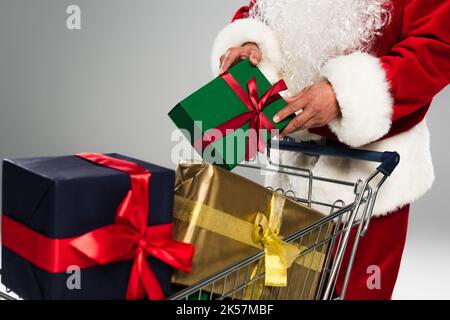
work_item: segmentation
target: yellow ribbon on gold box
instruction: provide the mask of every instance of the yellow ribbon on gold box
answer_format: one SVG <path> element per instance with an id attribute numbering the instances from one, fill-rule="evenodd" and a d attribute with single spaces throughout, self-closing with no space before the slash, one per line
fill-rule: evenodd
<path id="1" fill-rule="evenodd" d="M 248 266 L 246 270 L 236 270 L 225 279 L 216 283 L 213 287 L 203 289 L 220 295 L 231 291 L 240 286 L 247 288 L 237 293 L 243 299 L 266 297 L 268 292 L 261 293 L 264 287 L 277 287 L 285 291 L 279 292 L 288 299 L 308 299 L 314 295 L 327 253 L 327 244 L 315 246 L 329 236 L 330 228 L 321 228 L 312 231 L 292 243 L 285 243 L 284 237 L 303 229 L 325 217 L 322 213 L 297 203 L 287 198 L 243 177 L 209 164 L 194 162 L 184 162 L 179 165 L 177 170 L 174 205 L 174 236 L 177 240 L 194 244 L 196 249 L 193 264 L 193 271 L 189 274 L 175 272 L 172 280 L 174 284 L 189 286 L 200 282 L 222 270 L 264 250 L 264 258 Z M 292 276 L 295 271 L 295 282 L 301 281 L 303 287 L 290 289 L 285 285 L 289 282 L 288 275 Z"/>

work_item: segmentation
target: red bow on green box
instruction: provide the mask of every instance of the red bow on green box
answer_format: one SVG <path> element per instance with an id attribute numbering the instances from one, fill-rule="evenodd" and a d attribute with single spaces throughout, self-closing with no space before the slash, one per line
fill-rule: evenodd
<path id="1" fill-rule="evenodd" d="M 240 128 L 246 123 L 250 122 L 250 130 L 254 131 L 256 135 L 256 143 L 250 139 L 251 135 L 248 135 L 247 140 L 246 154 L 245 159 L 248 161 L 256 157 L 257 152 L 265 153 L 265 142 L 262 136 L 262 130 L 265 129 L 269 131 L 276 129 L 272 123 L 263 112 L 265 108 L 276 100 L 280 98 L 279 93 L 287 89 L 285 82 L 281 80 L 274 85 L 260 98 L 257 85 L 256 78 L 252 78 L 248 81 L 247 86 L 248 93 L 244 90 L 236 80 L 230 73 L 226 72 L 221 77 L 250 111 L 241 114 L 218 126 L 214 129 L 219 131 L 223 137 Z M 203 137 L 203 149 L 214 142 L 214 138 L 208 131 Z"/>

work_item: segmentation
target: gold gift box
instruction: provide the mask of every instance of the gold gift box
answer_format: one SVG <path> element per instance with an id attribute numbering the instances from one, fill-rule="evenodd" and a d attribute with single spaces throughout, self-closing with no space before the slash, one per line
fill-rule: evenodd
<path id="1" fill-rule="evenodd" d="M 172 282 L 184 286 L 193 285 L 236 263 L 265 249 L 261 243 L 257 243 L 252 235 L 255 229 L 255 222 L 262 214 L 269 217 L 273 211 L 279 211 L 280 219 L 279 234 L 281 238 L 292 234 L 316 222 L 324 217 L 322 213 L 297 203 L 277 193 L 271 191 L 245 178 L 215 166 L 204 163 L 184 162 L 178 166 L 176 177 L 174 212 L 174 232 L 175 240 L 195 244 L 195 250 L 192 273 L 187 274 L 175 271 Z M 314 298 L 327 250 L 326 244 L 317 248 L 299 256 L 287 272 L 288 286 L 268 287 L 262 286 L 261 292 L 255 294 L 256 289 L 250 288 L 253 292 L 249 296 L 249 289 L 233 293 L 232 297 L 236 299 L 310 299 Z M 250 277 L 264 273 L 264 267 L 255 265 L 246 272 L 233 272 L 226 283 L 217 283 L 209 290 L 216 294 L 223 294 L 248 282 Z M 326 229 L 312 232 L 295 244 L 300 252 L 326 238 L 331 230 Z"/>

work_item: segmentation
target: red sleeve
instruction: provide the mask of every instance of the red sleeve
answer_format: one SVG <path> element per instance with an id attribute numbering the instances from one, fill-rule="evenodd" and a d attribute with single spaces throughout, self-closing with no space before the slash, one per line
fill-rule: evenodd
<path id="1" fill-rule="evenodd" d="M 249 4 L 249 5 L 241 7 L 235 14 L 233 18 L 232 17 L 232 22 L 236 21 L 235 20 L 248 18 L 250 10 L 254 6 L 255 2 L 255 0 L 252 0 Z"/>
<path id="2" fill-rule="evenodd" d="M 392 95 L 394 99 L 393 118 L 394 122 L 417 111 L 428 104 L 436 94 L 448 85 L 450 81 L 450 1 L 434 0 L 408 0 L 404 9 L 402 40 L 394 47 L 388 55 L 380 57 L 381 62 L 386 72 L 387 79 L 390 83 Z"/>

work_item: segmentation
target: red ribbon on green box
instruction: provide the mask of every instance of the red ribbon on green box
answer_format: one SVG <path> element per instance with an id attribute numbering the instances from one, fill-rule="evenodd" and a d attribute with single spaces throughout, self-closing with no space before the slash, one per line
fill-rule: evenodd
<path id="1" fill-rule="evenodd" d="M 285 82 L 281 80 L 274 85 L 259 99 L 258 87 L 255 78 L 250 79 L 247 84 L 248 93 L 244 90 L 234 77 L 230 73 L 226 72 L 221 77 L 249 110 L 214 128 L 214 130 L 218 130 L 224 138 L 233 131 L 240 128 L 245 124 L 250 122 L 250 129 L 256 132 L 257 141 L 256 145 L 250 141 L 250 134 L 247 138 L 246 160 L 248 161 L 256 157 L 257 152 L 264 153 L 265 149 L 265 145 L 264 140 L 261 134 L 261 130 L 266 129 L 270 131 L 276 128 L 269 120 L 263 112 L 265 108 L 276 100 L 280 98 L 279 93 L 287 89 Z M 208 146 L 213 143 L 215 137 L 213 131 L 207 131 L 202 138 L 202 148 L 204 150 Z"/>

